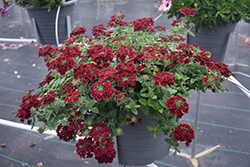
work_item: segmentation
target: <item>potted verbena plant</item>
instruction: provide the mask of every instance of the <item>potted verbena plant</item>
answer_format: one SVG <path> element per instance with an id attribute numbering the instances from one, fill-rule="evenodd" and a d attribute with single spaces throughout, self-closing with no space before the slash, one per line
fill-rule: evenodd
<path id="1" fill-rule="evenodd" d="M 67 39 L 70 32 L 68 32 L 67 27 L 67 23 L 66 18 L 68 15 L 70 19 L 70 23 L 69 27 L 73 28 L 74 17 L 75 3 L 79 0 L 8 0 L 10 1 L 3 0 L 4 4 L 14 3 L 19 6 L 25 8 L 23 9 L 27 9 L 30 19 L 34 18 L 40 44 L 46 44 L 55 45 L 62 42 Z M 57 29 L 58 33 L 58 42 L 56 39 L 56 30 L 55 30 L 57 11 L 59 15 L 58 18 L 58 25 Z M 60 7 L 60 9 L 58 12 L 58 7 Z"/>
<path id="2" fill-rule="evenodd" d="M 203 49 L 211 51 L 214 57 L 214 61 L 221 61 L 224 59 L 224 55 L 230 33 L 234 31 L 236 23 L 242 20 L 249 23 L 250 21 L 250 9 L 249 11 L 250 4 L 250 0 L 212 0 L 208 1 L 194 0 L 172 0 L 170 10 L 164 12 L 164 14 L 168 14 L 168 18 L 177 17 L 175 18 L 180 19 L 184 16 L 179 10 L 183 8 L 188 8 L 193 9 L 196 17 L 189 17 L 188 23 L 194 23 L 193 32 L 196 34 L 195 37 L 188 35 L 187 40 L 188 44 L 195 44 L 199 45 Z M 169 0 L 154 0 L 159 2 L 163 6 Z"/>
<path id="3" fill-rule="evenodd" d="M 29 9 L 30 8 L 38 8 L 46 6 L 48 11 L 49 12 L 50 12 L 52 7 L 57 7 L 61 6 L 59 5 L 64 6 L 65 1 L 66 2 L 73 1 L 71 0 L 38 0 L 40 1 L 36 0 L 14 0 L 16 4 L 22 7 L 24 6 L 25 7 Z"/>
<path id="4" fill-rule="evenodd" d="M 77 135 L 83 137 L 76 142 L 76 152 L 82 158 L 94 158 L 100 163 L 111 163 L 117 154 L 114 144 L 113 137 L 118 136 L 117 140 L 120 164 L 129 165 L 145 165 L 167 155 L 170 143 L 177 151 L 179 146 L 178 142 L 184 142 L 188 147 L 194 138 L 194 132 L 191 125 L 181 123 L 177 120 L 189 112 L 189 106 L 186 99 L 190 96 L 189 91 L 194 89 L 203 91 L 210 90 L 214 92 L 224 91 L 223 82 L 232 74 L 225 64 L 213 61 L 209 52 L 201 49 L 197 46 L 183 43 L 184 36 L 190 31 L 184 27 L 187 20 L 184 19 L 166 33 L 166 28 L 161 26 L 154 26 L 154 18 L 143 18 L 128 22 L 123 21 L 125 16 L 122 12 L 111 16 L 106 28 L 101 24 L 93 27 L 92 32 L 94 39 L 83 37 L 86 31 L 85 27 L 79 27 L 72 31 L 68 40 L 59 48 L 54 48 L 49 45 L 39 48 L 39 57 L 43 57 L 49 70 L 48 74 L 40 84 L 37 90 L 30 90 L 23 98 L 17 114 L 21 122 L 26 121 L 33 126 L 38 122 L 42 122 L 43 126 L 38 130 L 41 132 L 55 128 L 60 139 L 66 141 L 75 141 Z M 191 9 L 184 9 L 182 14 L 189 15 Z"/>

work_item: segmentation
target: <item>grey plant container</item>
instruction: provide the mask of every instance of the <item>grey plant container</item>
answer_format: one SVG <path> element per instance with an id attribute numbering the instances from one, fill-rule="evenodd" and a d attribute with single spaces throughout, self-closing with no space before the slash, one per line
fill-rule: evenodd
<path id="1" fill-rule="evenodd" d="M 52 7 L 50 12 L 48 12 L 48 8 L 45 6 L 38 8 L 31 8 L 27 9 L 30 19 L 33 18 L 35 19 L 37 27 L 39 40 L 40 44 L 44 45 L 47 44 L 52 45 L 56 45 L 55 28 L 55 20 L 57 11 L 57 7 Z M 61 7 L 58 21 L 58 30 L 59 44 L 67 39 L 68 39 L 68 33 L 70 33 L 71 32 L 67 32 L 67 25 L 66 16 L 70 16 L 71 24 L 71 29 L 73 29 L 74 18 L 75 4 L 78 0 L 72 0 L 67 2 L 66 3 L 65 1 L 64 6 Z"/>
<path id="2" fill-rule="evenodd" d="M 163 134 L 164 133 L 157 133 L 157 137 L 156 140 L 153 136 L 152 132 L 150 132 L 147 128 L 147 126 L 151 126 L 153 127 L 151 119 L 156 117 L 150 116 L 146 116 L 141 112 L 139 112 L 138 116 L 135 117 L 140 118 L 142 118 L 142 123 L 136 122 L 134 128 L 130 125 L 124 126 L 121 127 L 123 131 L 123 135 L 117 137 L 117 141 L 118 153 L 119 164 L 131 166 L 144 166 L 162 158 L 166 157 L 169 151 L 170 147 L 170 146 L 164 139 L 168 137 Z"/>
<path id="3" fill-rule="evenodd" d="M 216 33 L 211 32 L 208 27 L 203 27 L 199 33 L 194 37 L 190 35 L 187 35 L 187 43 L 193 45 L 193 44 L 197 45 L 203 49 L 211 52 L 213 56 L 213 60 L 217 62 L 219 61 L 223 62 L 225 55 L 226 50 L 228 41 L 231 32 L 232 33 L 234 31 L 236 24 L 237 23 L 228 23 L 226 27 L 224 27 L 216 28 Z"/>

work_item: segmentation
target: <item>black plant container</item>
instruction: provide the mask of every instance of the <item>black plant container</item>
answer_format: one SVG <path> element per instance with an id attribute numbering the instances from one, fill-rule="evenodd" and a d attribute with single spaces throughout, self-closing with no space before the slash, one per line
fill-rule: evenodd
<path id="1" fill-rule="evenodd" d="M 135 117 L 140 118 L 142 118 L 142 123 L 137 122 L 134 127 L 130 126 L 131 125 L 123 126 L 121 127 L 123 131 L 123 135 L 117 137 L 118 156 L 119 162 L 119 163 L 123 165 L 134 166 L 144 166 L 162 158 L 166 157 L 169 151 L 170 147 L 170 146 L 164 139 L 168 137 L 163 134 L 164 133 L 157 133 L 157 138 L 154 138 L 152 132 L 151 132 L 147 129 L 147 125 L 153 127 L 151 119 L 156 117 L 150 116 L 146 116 L 141 112 L 139 112 L 138 116 Z"/>
<path id="2" fill-rule="evenodd" d="M 219 61 L 223 62 L 225 55 L 226 50 L 228 41 L 231 32 L 232 33 L 234 31 L 236 24 L 237 23 L 228 23 L 226 27 L 224 27 L 216 28 L 216 33 L 211 32 L 208 27 L 202 27 L 201 31 L 194 37 L 190 35 L 187 35 L 187 43 L 193 45 L 193 44 L 197 45 L 203 49 L 211 52 L 213 56 L 213 60 L 217 62 Z"/>
<path id="3" fill-rule="evenodd" d="M 45 6 L 38 8 L 31 8 L 27 9 L 30 19 L 33 18 L 35 19 L 38 32 L 38 35 L 40 44 L 43 44 L 56 45 L 55 28 L 55 20 L 57 11 L 57 7 L 52 7 L 50 12 L 48 12 L 48 8 Z M 60 43 L 68 39 L 68 33 L 70 33 L 71 32 L 67 32 L 67 25 L 66 16 L 70 16 L 71 24 L 71 29 L 73 29 L 74 18 L 75 4 L 78 0 L 72 0 L 67 2 L 66 3 L 65 1 L 64 6 L 61 7 L 58 21 L 58 31 L 59 43 Z"/>

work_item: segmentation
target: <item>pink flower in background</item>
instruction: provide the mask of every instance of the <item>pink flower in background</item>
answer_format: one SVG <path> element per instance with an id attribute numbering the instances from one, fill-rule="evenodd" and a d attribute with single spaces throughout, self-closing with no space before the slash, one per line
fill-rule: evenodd
<path id="1" fill-rule="evenodd" d="M 9 16 L 8 11 L 6 9 L 2 8 L 0 8 L 0 17 L 5 16 L 5 15 Z"/>
<path id="2" fill-rule="evenodd" d="M 7 0 L 3 0 L 4 8 L 6 8 L 10 5 L 8 1 Z"/>
<path id="3" fill-rule="evenodd" d="M 172 4 L 171 0 L 162 0 L 162 4 L 159 6 L 158 11 L 167 11 L 171 8 Z"/>

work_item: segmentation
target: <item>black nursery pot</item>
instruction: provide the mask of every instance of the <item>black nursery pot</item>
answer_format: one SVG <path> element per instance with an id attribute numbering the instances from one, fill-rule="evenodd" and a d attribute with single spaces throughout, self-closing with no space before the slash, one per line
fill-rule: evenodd
<path id="1" fill-rule="evenodd" d="M 237 23 L 228 23 L 226 27 L 220 27 L 215 29 L 216 31 L 216 33 L 211 32 L 208 27 L 202 27 L 201 31 L 194 37 L 188 34 L 187 37 L 187 43 L 193 45 L 193 44 L 197 45 L 203 49 L 211 52 L 213 56 L 213 60 L 217 62 L 219 61 L 223 62 L 225 55 L 226 50 L 228 41 L 231 32 L 232 33 L 234 31 L 236 24 Z"/>
<path id="2" fill-rule="evenodd" d="M 42 44 L 56 45 L 55 28 L 55 20 L 57 11 L 57 7 L 51 7 L 51 10 L 52 11 L 48 12 L 48 8 L 45 6 L 43 6 L 39 8 L 31 8 L 27 9 L 30 19 L 34 18 L 36 22 L 38 32 L 39 42 Z M 71 32 L 67 32 L 67 25 L 66 16 L 70 16 L 71 24 L 70 22 L 71 28 L 72 29 L 73 29 L 74 17 L 75 5 L 78 0 L 70 0 L 72 1 L 65 2 L 63 7 L 62 5 L 61 7 L 58 22 L 58 31 L 59 43 L 60 43 L 68 39 L 68 33 L 70 33 Z"/>
<path id="3" fill-rule="evenodd" d="M 140 118 L 142 118 L 142 123 L 137 122 L 134 126 L 129 125 L 120 127 L 123 131 L 123 135 L 117 137 L 118 156 L 119 162 L 119 163 L 123 165 L 134 166 L 143 166 L 149 164 L 150 164 L 156 160 L 162 159 L 162 158 L 166 157 L 168 153 L 170 148 L 170 144 L 167 143 L 164 139 L 168 137 L 163 134 L 164 133 L 157 133 L 157 137 L 155 139 L 153 136 L 152 132 L 151 132 L 147 129 L 147 125 L 148 126 L 154 127 L 153 126 L 151 119 L 156 117 L 154 117 L 149 115 L 148 116 L 144 115 L 142 111 L 139 111 L 139 114 L 135 117 Z"/>

